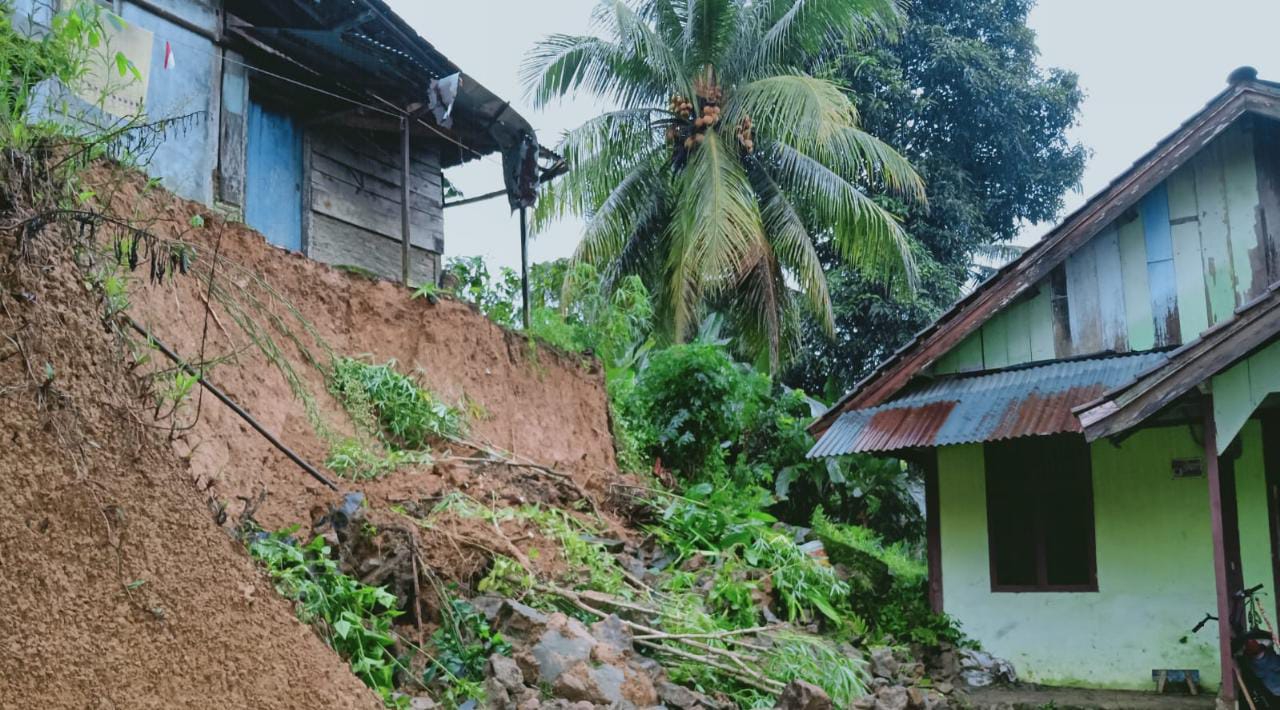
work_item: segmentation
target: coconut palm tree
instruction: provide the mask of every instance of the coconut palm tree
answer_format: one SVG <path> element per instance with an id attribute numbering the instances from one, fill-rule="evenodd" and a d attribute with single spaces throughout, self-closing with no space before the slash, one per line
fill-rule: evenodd
<path id="1" fill-rule="evenodd" d="M 593 13 L 592 35 L 549 35 L 533 48 L 521 72 L 532 100 L 538 107 L 580 91 L 617 107 L 567 133 L 560 147 L 571 169 L 560 181 L 546 188 L 535 213 L 535 227 L 569 214 L 584 218 L 586 227 L 575 258 L 597 265 L 611 280 L 630 273 L 641 273 L 655 294 L 657 310 L 669 338 L 683 340 L 708 308 L 725 313 L 748 354 L 775 368 L 794 345 L 797 308 L 807 308 L 832 330 L 832 313 L 825 276 L 812 241 L 817 232 L 830 236 L 845 259 L 881 279 L 913 287 L 914 273 L 909 240 L 893 216 L 863 190 L 870 187 L 907 201 L 924 201 L 922 181 L 899 153 L 858 128 L 858 113 L 849 95 L 833 81 L 808 75 L 800 69 L 822 54 L 891 35 L 904 21 L 900 0 L 602 0 Z"/>

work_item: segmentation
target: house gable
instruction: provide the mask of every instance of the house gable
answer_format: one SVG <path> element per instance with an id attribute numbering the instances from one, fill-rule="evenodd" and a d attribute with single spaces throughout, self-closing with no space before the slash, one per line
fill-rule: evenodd
<path id="1" fill-rule="evenodd" d="M 918 375 L 980 371 L 1037 361 L 1103 353 L 1147 350 L 1187 343 L 1279 278 L 1276 243 L 1280 238 L 1280 184 L 1276 145 L 1280 138 L 1280 85 L 1257 80 L 1253 72 L 1237 70 L 1229 88 L 1029 250 L 975 290 L 881 366 L 810 428 L 819 436 L 844 412 L 885 403 Z"/>
<path id="2" fill-rule="evenodd" d="M 1175 347 L 1198 338 L 1205 330 L 1231 317 L 1238 307 L 1255 299 L 1280 279 L 1277 245 L 1280 240 L 1280 152 L 1280 123 L 1246 114 L 1082 246 L 1020 298 L 994 313 L 979 329 L 946 354 L 930 369 L 933 374 L 971 372 L 1064 358 Z"/>

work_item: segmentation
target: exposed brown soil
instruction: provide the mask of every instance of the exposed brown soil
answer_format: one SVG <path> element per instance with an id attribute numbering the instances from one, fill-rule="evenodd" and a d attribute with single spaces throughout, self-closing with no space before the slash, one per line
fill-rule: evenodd
<path id="1" fill-rule="evenodd" d="M 0 669 L 0 708 L 44 708 L 376 708 L 382 705 L 273 590 L 239 545 L 212 523 L 208 509 L 191 485 L 188 465 L 176 456 L 160 430 L 147 425 L 150 395 L 126 366 L 117 336 L 102 327 L 100 306 L 65 249 L 55 247 L 61 227 L 49 227 L 24 259 L 16 260 L 14 234 L 0 233 L 0 516 Z"/>
<path id="2" fill-rule="evenodd" d="M 137 223 L 162 236 L 194 241 L 205 257 L 195 268 L 207 270 L 215 248 L 230 263 L 261 274 L 284 300 L 297 308 L 301 321 L 278 304 L 270 309 L 296 330 L 306 320 L 319 338 L 302 338 L 307 349 L 322 363 L 328 356 L 319 342 L 327 343 L 337 355 L 367 355 L 377 362 L 395 359 L 403 370 L 417 370 L 420 380 L 441 397 L 472 410 L 471 437 L 490 446 L 571 474 L 581 488 L 601 495 L 616 473 L 602 373 L 594 359 L 562 354 L 498 327 L 466 304 L 444 298 L 433 304 L 416 298 L 396 284 L 371 280 L 277 249 L 244 225 L 222 221 L 203 205 L 180 200 L 162 191 L 145 191 L 141 179 L 103 167 L 93 176 L 116 213 L 133 214 Z M 284 376 L 254 347 L 216 299 L 205 335 L 205 288 L 197 278 L 187 278 L 134 289 L 130 313 L 185 358 L 198 359 L 203 338 L 205 360 L 234 355 L 231 361 L 215 366 L 208 377 L 302 456 L 319 467 L 329 448 L 318 436 Z M 311 510 L 330 504 L 337 497 L 305 474 L 226 409 L 206 398 L 194 427 L 180 435 L 174 445 L 189 459 L 192 474 L 211 497 L 226 502 L 233 521 L 247 499 L 266 489 L 269 497 L 255 518 L 267 528 L 306 522 Z M 389 502 L 426 498 L 454 489 L 512 503 L 546 501 L 549 482 L 524 471 L 452 466 L 444 461 L 426 470 L 402 471 L 377 482 L 342 482 L 344 491 L 363 490 L 375 509 Z M 347 417 L 328 395 L 321 370 L 304 365 L 305 355 L 296 345 L 277 339 L 325 418 L 341 429 Z M 219 278 L 244 287 L 248 278 L 228 267 Z M 189 229 L 190 218 L 198 214 L 205 219 L 204 229 Z M 463 446 L 440 457 L 473 455 Z M 194 410 L 188 407 L 176 419 L 194 420 Z"/>
<path id="3" fill-rule="evenodd" d="M 312 479 L 212 397 L 191 398 L 170 416 L 156 418 L 159 381 L 142 375 L 169 367 L 156 352 L 141 368 L 132 365 L 141 345 L 102 321 L 101 296 L 86 283 L 64 243 L 71 227 L 50 225 L 26 257 L 14 260 L 16 234 L 0 234 L 0 492 L 0 668 L 0 707 L 250 707 L 254 708 L 379 707 L 379 702 L 274 591 L 228 531 L 265 491 L 253 518 L 267 529 L 299 524 L 305 532 L 349 491 L 362 491 L 369 501 L 368 518 L 388 559 L 412 537 L 413 561 L 449 581 L 475 581 L 495 553 L 516 557 L 550 578 L 567 572 L 554 544 L 525 520 L 498 525 L 444 514 L 426 531 L 390 507 L 423 515 L 443 496 L 457 490 L 494 507 L 538 503 L 591 512 L 609 498 L 609 484 L 617 480 L 602 374 L 595 361 L 534 346 L 456 301 L 412 300 L 404 289 L 324 266 L 270 246 L 253 230 L 220 220 L 203 206 L 151 189 L 136 175 L 100 166 L 90 176 L 107 211 L 165 238 L 179 237 L 198 245 L 196 268 L 208 268 L 216 249 L 224 258 L 222 284 L 265 298 L 260 325 L 277 318 L 301 338 L 276 340 L 323 419 L 341 434 L 353 428 L 308 357 L 322 364 L 333 354 L 395 359 L 445 400 L 462 404 L 472 415 L 470 438 L 513 459 L 554 469 L 475 461 L 478 449 L 460 444 L 438 453 L 435 464 L 365 482 L 339 481 L 339 494 Z M 131 286 L 129 313 L 185 358 L 218 361 L 208 377 L 307 460 L 321 465 L 328 449 L 284 375 L 254 345 L 216 298 L 206 323 L 202 280 L 188 277 L 147 286 L 143 265 Z M 409 593 L 406 572 L 389 563 L 380 572 L 402 597 Z M 604 526 L 621 537 L 631 535 L 617 516 L 602 510 Z M 188 226 L 196 213 L 206 220 L 202 230 Z"/>

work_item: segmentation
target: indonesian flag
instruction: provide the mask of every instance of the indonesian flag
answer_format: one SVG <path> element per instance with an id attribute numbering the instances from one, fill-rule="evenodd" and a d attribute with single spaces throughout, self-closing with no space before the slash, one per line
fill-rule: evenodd
<path id="1" fill-rule="evenodd" d="M 172 47 L 169 41 L 165 41 L 165 51 L 163 64 L 163 68 L 166 70 L 173 68 L 175 64 L 175 59 Z"/>

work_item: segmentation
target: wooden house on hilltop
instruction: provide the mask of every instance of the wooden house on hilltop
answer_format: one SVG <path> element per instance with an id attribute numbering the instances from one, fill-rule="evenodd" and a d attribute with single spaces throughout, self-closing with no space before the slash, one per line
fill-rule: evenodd
<path id="1" fill-rule="evenodd" d="M 45 98 L 49 110 L 102 128 L 135 116 L 156 125 L 182 117 L 192 127 L 165 133 L 163 141 L 149 148 L 145 169 L 172 191 L 238 216 L 279 246 L 327 263 L 348 265 L 415 284 L 437 280 L 444 246 L 444 169 L 499 153 L 511 209 L 531 204 L 537 181 L 546 174 L 538 159 L 554 161 L 523 117 L 439 52 L 381 0 L 97 0 L 104 10 L 105 55 L 119 51 L 134 63 L 139 78 L 112 81 L 111 71 L 96 73 L 85 87 L 49 86 Z M 14 24 L 36 34 L 48 27 L 55 11 L 69 6 L 68 0 L 14 0 Z"/>
<path id="2" fill-rule="evenodd" d="M 915 461 L 926 473 L 930 598 L 987 649 L 1014 662 L 1023 677 L 1040 683 L 1143 689 L 1163 670 L 1195 670 L 1226 699 L 1234 698 L 1226 610 L 1232 594 L 1258 584 L 1280 588 L 1280 119 L 1280 87 L 1245 67 L 1231 74 L 1228 88 L 1015 261 L 980 286 L 893 356 L 814 424 L 814 457 L 868 452 Z M 1209 610 L 1220 615 L 1218 634 L 1189 632 Z"/>

